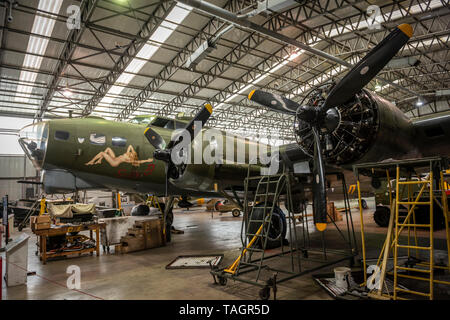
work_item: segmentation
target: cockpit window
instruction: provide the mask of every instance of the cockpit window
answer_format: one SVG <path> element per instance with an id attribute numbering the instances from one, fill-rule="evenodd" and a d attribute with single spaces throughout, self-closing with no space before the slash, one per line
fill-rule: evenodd
<path id="1" fill-rule="evenodd" d="M 137 116 L 129 121 L 130 123 L 137 124 L 148 124 L 152 122 L 155 117 L 156 116 Z"/>
<path id="2" fill-rule="evenodd" d="M 182 129 L 186 127 L 186 123 L 178 121 L 175 121 L 176 127 L 176 129 Z"/>
<path id="3" fill-rule="evenodd" d="M 112 137 L 112 146 L 123 147 L 125 147 L 127 142 L 126 138 L 120 137 Z"/>
<path id="4" fill-rule="evenodd" d="M 19 135 L 19 143 L 26 154 L 31 161 L 32 161 L 36 168 L 42 168 L 44 161 L 48 138 L 48 123 L 44 122 L 41 122 L 27 126 L 20 130 Z"/>
<path id="5" fill-rule="evenodd" d="M 129 123 L 150 125 L 162 128 L 170 129 L 174 130 L 175 128 L 175 121 L 170 119 L 167 119 L 159 117 L 152 115 L 151 116 L 147 115 L 140 115 L 142 116 L 137 116 L 129 121 Z M 177 128 L 184 128 L 186 124 L 179 122 L 177 122 Z"/>
<path id="6" fill-rule="evenodd" d="M 105 145 L 106 141 L 106 139 L 105 135 L 97 133 L 92 133 L 90 136 L 90 142 L 95 145 Z"/>
<path id="7" fill-rule="evenodd" d="M 64 141 L 69 139 L 69 132 L 63 131 L 55 131 L 55 136 L 54 136 L 56 140 L 62 140 Z"/>
<path id="8" fill-rule="evenodd" d="M 153 122 L 150 124 L 153 126 L 169 129 L 175 129 L 174 126 L 174 121 L 169 119 L 159 118 L 155 118 Z"/>

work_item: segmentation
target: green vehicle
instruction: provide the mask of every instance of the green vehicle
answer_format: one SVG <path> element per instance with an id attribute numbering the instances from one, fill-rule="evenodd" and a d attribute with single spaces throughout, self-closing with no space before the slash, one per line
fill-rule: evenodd
<path id="1" fill-rule="evenodd" d="M 386 179 L 382 179 L 379 188 L 374 188 L 376 209 L 373 215 L 374 221 L 381 227 L 387 227 L 389 223 L 390 213 L 390 206 L 389 185 Z M 423 205 L 415 207 L 415 218 L 417 224 L 429 224 L 429 213 L 430 211 L 429 206 Z M 437 205 L 433 205 L 433 221 L 434 229 L 441 229 L 445 227 L 445 223 L 442 209 Z M 408 189 L 407 185 L 400 185 L 400 189 L 401 201 L 408 201 Z M 417 196 L 422 186 L 418 184 L 412 184 L 410 187 L 410 191 L 413 198 Z M 399 210 L 399 216 L 404 219 L 408 212 L 408 208 L 404 205 L 400 205 Z M 421 194 L 420 202 L 425 202 L 429 201 L 429 189 Z M 396 179 L 391 179 L 392 199 L 396 197 L 395 191 L 396 185 Z M 436 191 L 435 197 L 441 198 L 441 191 Z M 418 178 L 414 178 L 411 180 L 418 180 Z"/>

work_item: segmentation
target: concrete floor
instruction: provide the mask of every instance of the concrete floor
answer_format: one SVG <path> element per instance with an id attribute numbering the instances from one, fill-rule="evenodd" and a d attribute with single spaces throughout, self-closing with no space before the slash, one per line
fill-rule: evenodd
<path id="1" fill-rule="evenodd" d="M 29 271 L 35 271 L 36 275 L 28 276 L 27 285 L 8 288 L 3 288 L 3 299 L 166 299 L 170 300 L 179 299 L 258 299 L 258 288 L 241 282 L 229 281 L 226 286 L 214 285 L 212 277 L 207 269 L 190 269 L 166 270 L 165 266 L 179 255 L 200 254 L 225 254 L 221 266 L 228 266 L 239 255 L 241 219 L 233 217 L 227 213 L 220 215 L 216 212 L 213 217 L 202 208 L 194 208 L 189 211 L 175 209 L 175 228 L 184 230 L 184 234 L 173 234 L 171 243 L 164 247 L 126 254 L 102 254 L 98 257 L 89 255 L 50 261 L 44 266 L 35 255 L 36 245 L 36 237 L 26 228 L 26 232 L 30 233 L 29 248 Z M 300 277 L 278 285 L 277 299 L 332 299 L 312 278 L 310 273 Z M 375 257 L 384 239 L 384 233 L 386 229 L 377 227 L 374 223 L 370 213 L 374 210 L 369 209 L 364 212 L 367 235 L 368 252 Z M 69 265 L 78 265 L 81 270 L 81 289 L 77 291 L 67 289 L 66 284 L 68 276 L 66 270 Z M 335 248 L 343 247 L 343 243 L 337 232 L 331 226 L 326 238 Z M 354 210 L 355 229 L 359 231 L 359 212 Z M 332 272 L 335 265 L 318 271 L 318 273 Z M 443 238 L 443 232 L 436 232 L 436 238 Z M 312 232 L 312 239 L 319 234 Z M 345 226 L 344 220 L 338 224 Z M 278 260 L 282 265 L 284 260 Z M 347 265 L 347 261 L 340 264 Z M 314 229 L 311 225 L 310 231 Z"/>

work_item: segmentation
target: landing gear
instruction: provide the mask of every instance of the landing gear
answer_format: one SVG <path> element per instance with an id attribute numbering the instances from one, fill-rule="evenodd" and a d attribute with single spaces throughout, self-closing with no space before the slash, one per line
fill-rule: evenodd
<path id="1" fill-rule="evenodd" d="M 160 203 L 161 209 L 164 213 L 165 229 L 165 237 L 166 243 L 171 241 L 171 231 L 174 218 L 173 214 L 174 198 L 173 196 L 169 196 L 165 204 L 161 203 L 161 205 Z"/>
<path id="2" fill-rule="evenodd" d="M 239 217 L 241 214 L 240 210 L 236 208 L 237 209 L 233 209 L 232 212 L 233 217 Z"/>

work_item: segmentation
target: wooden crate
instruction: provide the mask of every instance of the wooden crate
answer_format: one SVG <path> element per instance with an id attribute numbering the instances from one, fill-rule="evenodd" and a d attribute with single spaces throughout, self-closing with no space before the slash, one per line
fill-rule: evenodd
<path id="1" fill-rule="evenodd" d="M 159 247 L 163 245 L 163 239 L 161 229 L 162 224 L 160 219 L 148 219 L 144 220 L 140 220 L 136 221 L 133 227 L 128 229 L 127 235 L 121 238 L 120 251 L 121 253 L 125 253 L 137 251 L 146 249 Z"/>
<path id="2" fill-rule="evenodd" d="M 134 237 L 136 236 L 130 236 L 128 235 L 121 238 L 121 252 L 124 253 L 142 250 L 145 249 L 145 241 L 144 236 Z"/>
<path id="3" fill-rule="evenodd" d="M 163 245 L 163 239 L 161 230 L 161 220 L 154 220 L 153 222 L 146 225 L 148 229 L 146 231 L 145 235 L 146 247 L 147 249 L 152 248 L 159 247 Z"/>
<path id="4" fill-rule="evenodd" d="M 30 219 L 30 226 L 32 231 L 38 230 L 49 229 L 51 226 L 51 220 L 49 215 L 44 215 L 40 216 L 31 216 Z"/>
<path id="5" fill-rule="evenodd" d="M 327 221 L 329 223 L 330 223 L 333 221 L 329 218 L 331 217 L 335 222 L 343 220 L 342 219 L 342 215 L 336 208 L 334 204 L 334 202 L 328 202 L 327 205 L 327 214 L 328 212 Z"/>

